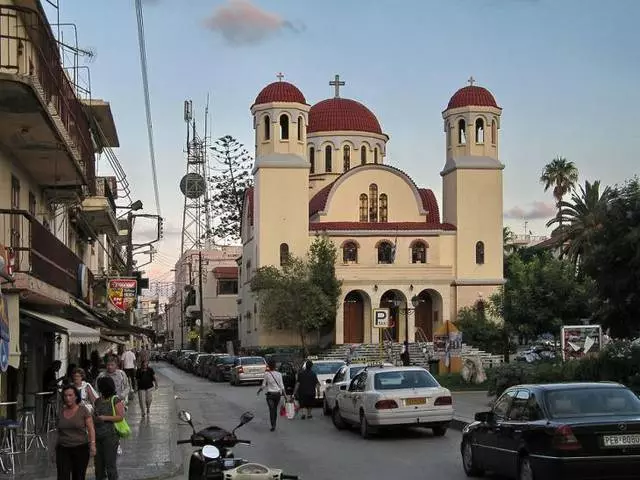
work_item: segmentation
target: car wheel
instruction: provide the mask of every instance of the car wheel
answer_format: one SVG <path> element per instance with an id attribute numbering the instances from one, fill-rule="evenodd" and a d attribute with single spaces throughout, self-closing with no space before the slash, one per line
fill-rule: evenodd
<path id="1" fill-rule="evenodd" d="M 518 480 L 535 480 L 534 472 L 530 460 L 527 456 L 522 456 L 519 463 L 518 476 Z"/>
<path id="2" fill-rule="evenodd" d="M 435 426 L 432 428 L 433 434 L 436 437 L 440 437 L 445 436 L 448 429 L 448 426 L 444 426 L 440 425 L 442 426 Z"/>
<path id="3" fill-rule="evenodd" d="M 327 402 L 326 396 L 324 396 L 323 399 L 323 414 L 327 416 L 331 414 L 331 410 Z"/>
<path id="4" fill-rule="evenodd" d="M 472 444 L 470 440 L 464 439 L 461 451 L 462 455 L 462 460 L 463 466 L 465 473 L 468 477 L 481 477 L 485 474 L 479 467 L 478 469 L 476 462 Z"/>
<path id="5" fill-rule="evenodd" d="M 343 430 L 348 427 L 347 426 L 346 422 L 344 420 L 341 415 L 338 407 L 336 406 L 333 411 L 332 414 L 332 420 L 335 427 L 339 430 Z"/>
<path id="6" fill-rule="evenodd" d="M 361 410 L 360 415 L 360 434 L 363 439 L 366 439 L 371 438 L 371 430 L 364 414 Z"/>

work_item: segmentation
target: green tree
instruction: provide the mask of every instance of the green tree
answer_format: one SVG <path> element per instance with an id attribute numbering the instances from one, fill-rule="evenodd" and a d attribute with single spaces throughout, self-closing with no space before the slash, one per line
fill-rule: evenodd
<path id="1" fill-rule="evenodd" d="M 214 162 L 213 173 L 209 179 L 213 187 L 211 207 L 211 215 L 217 220 L 217 224 L 213 227 L 213 232 L 207 232 L 222 241 L 230 243 L 236 241 L 240 238 L 241 221 L 243 212 L 243 201 L 245 190 L 253 185 L 251 171 L 253 160 L 243 145 L 229 134 L 218 139 L 211 148 Z"/>
<path id="2" fill-rule="evenodd" d="M 560 218 L 562 208 L 560 204 L 567 193 L 571 191 L 578 180 L 578 170 L 574 163 L 561 156 L 558 156 L 545 166 L 540 178 L 540 182 L 544 184 L 544 190 L 545 192 L 552 188 L 553 195 L 555 199 L 558 210 L 557 217 Z"/>
<path id="3" fill-rule="evenodd" d="M 341 292 L 342 282 L 337 279 L 335 267 L 338 253 L 335 245 L 327 235 L 317 235 L 310 247 L 308 258 L 311 282 L 319 287 L 326 297 L 330 305 L 326 312 L 326 315 L 322 327 L 333 325 L 336 317 L 338 304 Z"/>
<path id="4" fill-rule="evenodd" d="M 509 354 L 515 352 L 515 345 L 511 342 L 512 332 L 508 323 L 490 320 L 487 316 L 487 307 L 490 315 L 499 316 L 499 296 L 492 296 L 483 310 L 476 307 L 466 307 L 461 309 L 454 324 L 463 334 L 463 341 L 467 344 L 489 353 L 504 355 L 505 361 L 509 361 Z"/>
<path id="5" fill-rule="evenodd" d="M 510 227 L 506 226 L 503 229 L 503 246 L 504 254 L 507 255 L 517 250 L 517 245 L 515 244 L 516 238 L 516 234 L 512 231 Z"/>

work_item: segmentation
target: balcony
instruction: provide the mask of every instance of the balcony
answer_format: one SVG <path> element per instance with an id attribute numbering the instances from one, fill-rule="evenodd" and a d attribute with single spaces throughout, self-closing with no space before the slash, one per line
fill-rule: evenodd
<path id="1" fill-rule="evenodd" d="M 80 278 L 85 270 L 90 291 L 93 284 L 93 275 L 88 269 L 84 269 L 82 260 L 35 218 L 26 211 L 18 210 L 0 209 L 0 243 L 13 250 L 13 276 L 15 281 L 12 288 L 21 291 L 31 302 L 50 304 L 68 304 L 70 294 L 87 301 L 88 297 L 82 298 Z"/>
<path id="2" fill-rule="evenodd" d="M 0 5 L 0 141 L 21 166 L 44 188 L 55 198 L 59 194 L 66 198 L 78 191 L 80 186 L 88 185 L 90 193 L 95 193 L 95 163 L 93 145 L 89 124 L 81 103 L 77 97 L 73 87 L 62 66 L 58 46 L 39 3 L 25 0 L 21 4 L 35 5 L 33 7 Z"/>
<path id="3" fill-rule="evenodd" d="M 86 197 L 81 203 L 82 215 L 93 231 L 97 234 L 106 234 L 110 236 L 116 236 L 118 233 L 118 226 L 115 213 L 116 207 L 114 197 L 111 190 L 109 178 L 105 177 L 98 177 L 96 180 L 96 192 L 95 196 Z"/>

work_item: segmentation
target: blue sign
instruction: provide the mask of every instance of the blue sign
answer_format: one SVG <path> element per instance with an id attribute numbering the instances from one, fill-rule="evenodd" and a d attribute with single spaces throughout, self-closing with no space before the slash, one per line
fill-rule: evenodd
<path id="1" fill-rule="evenodd" d="M 4 297 L 0 291 L 0 339 L 8 343 L 10 339 L 8 307 Z"/>
<path id="2" fill-rule="evenodd" d="M 0 339 L 0 371 L 5 372 L 7 371 L 9 364 L 9 342 L 4 340 Z"/>

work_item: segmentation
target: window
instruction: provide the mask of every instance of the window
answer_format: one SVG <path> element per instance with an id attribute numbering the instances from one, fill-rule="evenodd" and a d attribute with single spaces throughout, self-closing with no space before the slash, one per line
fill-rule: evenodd
<path id="1" fill-rule="evenodd" d="M 344 243 L 343 248 L 343 263 L 357 263 L 358 248 L 355 242 L 349 241 Z"/>
<path id="2" fill-rule="evenodd" d="M 345 172 L 349 170 L 350 168 L 350 146 L 346 145 L 343 148 L 343 171 Z"/>
<path id="3" fill-rule="evenodd" d="M 279 121 L 280 125 L 280 136 L 281 140 L 288 140 L 289 138 L 289 118 L 286 114 L 282 114 Z"/>
<path id="4" fill-rule="evenodd" d="M 368 222 L 368 196 L 364 193 L 363 192 L 360 196 L 360 207 L 359 211 L 360 213 L 359 218 L 360 216 L 360 222 Z"/>
<path id="5" fill-rule="evenodd" d="M 218 281 L 218 290 L 217 295 L 236 295 L 238 292 L 238 281 L 235 279 L 222 279 Z"/>
<path id="6" fill-rule="evenodd" d="M 377 248 L 378 256 L 378 264 L 392 264 L 394 260 L 394 255 L 392 243 L 385 241 L 379 243 Z"/>
<path id="7" fill-rule="evenodd" d="M 289 247 L 287 243 L 282 243 L 280 246 L 280 265 L 282 266 L 288 261 L 289 257 Z"/>
<path id="8" fill-rule="evenodd" d="M 303 139 L 303 125 L 304 121 L 302 116 L 300 116 L 298 117 L 297 126 L 297 137 L 298 141 L 302 141 Z"/>
<path id="9" fill-rule="evenodd" d="M 271 123 L 270 118 L 267 114 L 264 118 L 264 122 L 263 126 L 264 130 L 264 140 L 270 140 Z"/>
<path id="10" fill-rule="evenodd" d="M 11 247 L 20 247 L 21 223 L 21 217 L 18 215 L 11 215 Z M 20 210 L 20 183 L 18 179 L 12 175 L 11 178 L 11 209 L 16 210 Z M 16 251 L 16 265 L 19 265 L 19 251 Z"/>
<path id="11" fill-rule="evenodd" d="M 640 399 L 631 391 L 625 387 L 603 385 L 602 387 L 594 388 L 557 389 L 545 393 L 545 402 L 551 418 L 572 418 L 626 416 L 636 416 L 640 414 Z"/>
<path id="12" fill-rule="evenodd" d="M 421 241 L 417 241 L 412 244 L 411 249 L 411 258 L 413 264 L 426 264 L 426 258 L 427 248 L 425 243 Z"/>
<path id="13" fill-rule="evenodd" d="M 484 138 L 485 134 L 484 129 L 484 120 L 481 118 L 477 118 L 475 124 L 475 139 L 476 143 L 481 144 L 485 143 L 484 142 Z"/>
<path id="14" fill-rule="evenodd" d="M 540 408 L 534 396 L 527 390 L 518 390 L 514 399 L 513 400 L 508 416 L 508 420 L 516 422 L 524 422 L 540 420 L 543 416 Z"/>
<path id="15" fill-rule="evenodd" d="M 480 241 L 478 243 L 477 241 L 475 248 L 476 264 L 479 265 L 483 265 L 485 262 L 485 250 L 484 243 Z"/>
<path id="16" fill-rule="evenodd" d="M 361 162 L 362 166 L 363 165 L 367 163 L 367 154 L 366 147 L 363 145 L 360 150 Z"/>
<path id="17" fill-rule="evenodd" d="M 460 119 L 458 123 L 458 145 L 462 145 L 466 144 L 466 123 L 464 119 Z"/>
<path id="18" fill-rule="evenodd" d="M 494 146 L 497 142 L 497 124 L 495 120 L 493 120 L 491 126 L 491 141 Z"/>
<path id="19" fill-rule="evenodd" d="M 36 216 L 37 204 L 35 195 L 31 192 L 29 192 L 29 202 L 28 209 L 29 213 L 33 216 Z"/>
<path id="20" fill-rule="evenodd" d="M 332 173 L 332 150 L 331 146 L 326 146 L 325 149 L 325 171 L 330 173 L 331 171 Z"/>
<path id="21" fill-rule="evenodd" d="M 369 222 L 378 222 L 378 188 L 376 184 L 371 184 L 369 188 Z"/>
<path id="22" fill-rule="evenodd" d="M 311 174 L 315 173 L 315 149 L 314 147 L 310 147 L 309 152 L 310 172 Z"/>
<path id="23" fill-rule="evenodd" d="M 440 386 L 430 373 L 425 370 L 408 370 L 406 371 L 389 371 L 375 374 L 374 379 L 375 390 L 419 389 L 424 388 L 435 388 Z"/>
<path id="24" fill-rule="evenodd" d="M 446 125 L 446 141 L 447 147 L 451 146 L 451 126 L 450 122 L 447 122 Z"/>
<path id="25" fill-rule="evenodd" d="M 379 199 L 379 221 L 383 223 L 389 222 L 388 221 L 388 198 L 386 194 L 380 194 Z"/>
<path id="26" fill-rule="evenodd" d="M 378 162 L 378 149 L 376 146 L 374 149 L 374 163 L 377 164 Z"/>
<path id="27" fill-rule="evenodd" d="M 516 393 L 516 390 L 511 390 L 506 392 L 498 399 L 494 405 L 493 410 L 496 419 L 502 420 L 506 417 L 510 407 L 513 399 Z"/>

